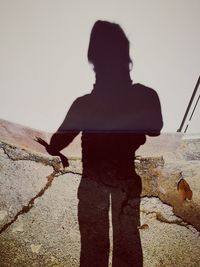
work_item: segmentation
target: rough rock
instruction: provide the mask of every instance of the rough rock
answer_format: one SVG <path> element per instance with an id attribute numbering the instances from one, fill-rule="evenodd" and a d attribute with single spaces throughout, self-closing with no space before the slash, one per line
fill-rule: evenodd
<path id="1" fill-rule="evenodd" d="M 78 193 L 81 179 L 82 167 L 80 158 L 70 158 L 70 166 L 66 169 L 62 169 L 58 158 L 48 156 L 40 151 L 37 152 L 31 148 L 7 142 L 3 139 L 0 145 L 0 266 L 4 267 L 11 266 L 47 266 L 72 267 L 79 266 L 80 249 L 81 245 L 78 218 Z M 200 139 L 192 140 L 188 139 L 181 141 L 177 149 L 172 151 L 170 149 L 163 151 L 149 154 L 149 151 L 140 152 L 135 161 L 136 171 L 141 176 L 143 188 L 140 201 L 140 225 L 138 225 L 143 253 L 143 267 L 159 267 L 163 266 L 178 267 L 199 267 L 200 257 L 200 164 L 199 155 Z M 119 201 L 123 201 L 125 194 L 120 188 L 110 188 L 109 185 L 101 184 L 87 180 L 88 186 L 84 193 L 93 199 L 100 197 L 95 194 L 95 188 L 101 187 L 103 191 L 116 194 Z M 180 177 L 180 171 L 193 192 L 192 200 L 182 201 L 176 188 Z M 135 206 L 135 199 L 130 199 L 119 213 L 120 218 L 124 217 L 127 221 L 135 219 L 131 216 Z M 111 221 L 112 217 L 111 210 L 109 214 L 110 222 L 110 267 L 113 247 L 112 243 L 113 237 Z M 91 216 L 91 223 L 96 222 L 92 218 L 92 208 L 95 203 L 89 203 L 88 216 Z M 99 212 L 103 212 L 105 207 L 103 202 L 99 205 Z"/>

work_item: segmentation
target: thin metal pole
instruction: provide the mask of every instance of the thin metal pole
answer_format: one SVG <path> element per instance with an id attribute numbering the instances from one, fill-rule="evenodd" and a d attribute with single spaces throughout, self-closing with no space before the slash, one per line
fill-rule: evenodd
<path id="1" fill-rule="evenodd" d="M 182 121 L 180 126 L 178 130 L 176 131 L 178 132 L 182 132 L 183 127 L 187 117 L 193 101 L 195 96 L 200 83 L 200 75 L 198 79 L 192 95 L 190 101 L 188 105 Z M 193 109 L 192 116 L 199 100 L 199 97 L 196 103 L 195 108 Z M 188 127 L 188 124 L 184 132 L 185 133 Z M 190 115 L 190 121 L 192 117 Z"/>
<path id="2" fill-rule="evenodd" d="M 198 102 L 200 98 L 200 94 L 199 96 L 194 107 L 190 117 L 187 125 L 184 132 L 185 134 L 190 123 L 193 116 L 195 110 L 197 106 Z"/>

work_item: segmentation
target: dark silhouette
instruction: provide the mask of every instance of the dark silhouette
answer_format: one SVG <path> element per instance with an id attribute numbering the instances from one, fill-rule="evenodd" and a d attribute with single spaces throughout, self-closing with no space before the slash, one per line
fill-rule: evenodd
<path id="1" fill-rule="evenodd" d="M 119 25 L 104 21 L 97 21 L 92 29 L 88 52 L 88 61 L 93 64 L 96 77 L 96 82 L 91 93 L 75 100 L 58 130 L 52 137 L 49 146 L 41 139 L 37 141 L 46 146 L 47 151 L 52 155 L 60 155 L 64 166 L 67 166 L 67 160 L 60 153 L 74 138 L 78 134 L 82 131 L 82 151 L 83 173 L 78 192 L 78 216 L 81 238 L 81 244 L 80 267 L 96 266 L 103 267 L 108 266 L 110 244 L 109 237 L 109 209 L 111 209 L 113 236 L 113 244 L 112 267 L 134 267 L 143 265 L 143 258 L 138 226 L 140 225 L 139 214 L 140 195 L 142 188 L 141 179 L 136 172 L 134 165 L 135 151 L 146 142 L 146 135 L 153 136 L 159 135 L 163 124 L 159 99 L 155 91 L 140 84 L 132 84 L 129 73 L 132 62 L 129 56 L 129 42 L 123 31 Z"/>

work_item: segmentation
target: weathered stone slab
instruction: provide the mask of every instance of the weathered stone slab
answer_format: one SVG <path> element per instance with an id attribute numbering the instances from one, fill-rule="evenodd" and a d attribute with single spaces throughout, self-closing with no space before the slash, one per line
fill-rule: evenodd
<path id="1" fill-rule="evenodd" d="M 22 209 L 22 207 L 28 204 L 30 200 L 37 194 L 46 183 L 46 178 L 48 174 L 52 172 L 52 166 L 45 166 L 44 164 L 35 162 L 31 160 L 23 159 L 23 150 L 21 154 L 21 159 L 16 156 L 15 160 L 11 159 L 12 152 L 10 150 L 10 154 L 7 155 L 1 147 L 0 152 L 0 216 L 0 227 L 14 217 L 17 212 Z M 20 153 L 18 149 L 18 152 L 15 151 L 15 153 Z"/>
<path id="2" fill-rule="evenodd" d="M 76 153 L 69 160 L 70 166 L 66 169 L 62 169 L 58 158 L 49 156 L 36 148 L 34 142 L 25 144 L 21 142 L 18 146 L 14 144 L 14 134 L 11 144 L 5 143 L 5 138 L 0 143 L 0 266 L 42 266 L 46 267 L 53 266 L 74 267 L 79 265 L 80 249 L 81 245 L 78 214 L 80 206 L 79 198 L 86 200 L 82 208 L 82 219 L 89 222 L 88 235 L 94 235 L 96 227 L 102 223 L 98 222 L 99 215 L 109 211 L 110 229 L 109 235 L 110 241 L 110 267 L 113 249 L 113 226 L 123 224 L 127 226 L 123 233 L 131 231 L 131 224 L 134 220 L 133 214 L 137 214 L 138 199 L 127 199 L 127 194 L 124 185 L 116 184 L 106 184 L 86 179 L 82 185 L 86 186 L 80 190 L 82 167 L 80 157 L 73 158 Z M 135 231 L 139 230 L 143 253 L 143 267 L 159 267 L 163 266 L 178 267 L 199 267 L 200 257 L 200 178 L 200 162 L 199 158 L 200 144 L 200 139 L 186 139 L 181 141 L 179 136 L 175 137 L 170 144 L 170 138 L 162 136 L 159 140 L 150 142 L 146 150 L 140 150 L 135 161 L 136 170 L 142 180 L 142 192 L 140 202 L 140 223 Z M 180 172 L 189 185 L 193 193 L 192 200 L 181 200 L 177 187 L 180 176 Z M 18 139 L 24 142 L 26 134 L 33 137 L 36 133 L 24 131 L 23 135 L 19 128 Z M 11 133 L 17 133 L 15 128 L 9 127 Z M 108 196 L 108 202 L 105 201 L 104 196 Z M 5 137 L 9 133 L 6 127 Z M 68 149 L 68 155 L 72 155 Z"/>

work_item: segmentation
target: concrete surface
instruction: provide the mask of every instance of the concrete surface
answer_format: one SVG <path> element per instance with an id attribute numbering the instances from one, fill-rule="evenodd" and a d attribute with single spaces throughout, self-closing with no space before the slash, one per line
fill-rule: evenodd
<path id="1" fill-rule="evenodd" d="M 80 159 L 71 159 L 69 167 L 63 171 L 58 158 L 49 157 L 45 154 L 19 145 L 7 142 L 1 136 L 0 149 L 0 267 L 13 266 L 47 266 L 72 267 L 79 266 L 80 248 L 80 237 L 77 210 L 78 203 L 77 194 L 81 178 L 82 168 Z M 159 155 L 137 157 L 135 162 L 137 173 L 141 176 L 143 188 L 140 201 L 140 223 L 138 227 L 140 235 L 143 253 L 143 267 L 159 267 L 164 266 L 175 267 L 200 267 L 200 151 L 200 139 L 189 139 L 181 141 L 176 151 L 168 150 Z M 182 171 L 184 179 L 188 182 L 193 193 L 192 200 L 182 201 L 177 190 L 177 184 L 180 178 L 179 172 Z M 118 193 L 119 199 L 124 197 L 119 188 L 110 189 L 108 185 L 100 184 L 88 180 L 89 187 L 85 193 L 91 195 L 90 185 L 93 189 L 100 186 L 105 190 L 113 190 Z M 123 211 L 127 221 L 132 220 L 130 214 L 134 208 L 134 203 L 130 201 Z M 112 243 L 113 237 L 111 223 L 110 224 L 110 267 L 113 247 Z M 110 221 L 112 216 L 110 211 L 109 215 Z M 103 210 L 103 206 L 98 209 Z M 89 216 L 93 213 L 88 212 Z"/>

